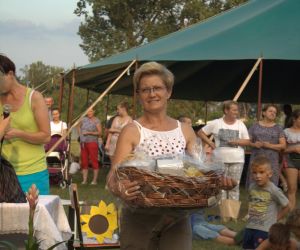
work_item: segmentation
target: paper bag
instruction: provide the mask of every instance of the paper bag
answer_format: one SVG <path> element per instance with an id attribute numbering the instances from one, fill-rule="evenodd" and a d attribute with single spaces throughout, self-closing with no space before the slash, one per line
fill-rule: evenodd
<path id="1" fill-rule="evenodd" d="M 241 203 L 241 202 L 237 200 L 228 199 L 224 199 L 220 201 L 219 207 L 220 211 L 220 215 L 223 221 L 226 222 L 230 220 L 230 219 L 237 220 L 237 217 L 238 219 Z"/>

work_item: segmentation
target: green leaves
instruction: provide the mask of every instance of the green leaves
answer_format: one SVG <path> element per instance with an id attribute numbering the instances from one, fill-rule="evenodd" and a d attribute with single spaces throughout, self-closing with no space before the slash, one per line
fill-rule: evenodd
<path id="1" fill-rule="evenodd" d="M 39 248 L 39 244 L 34 238 L 33 242 L 32 240 L 26 240 L 25 243 L 26 250 L 38 250 Z"/>
<path id="2" fill-rule="evenodd" d="M 62 241 L 62 242 L 57 243 L 46 250 L 52 250 L 59 245 L 63 243 L 66 243 L 66 241 Z"/>
<path id="3" fill-rule="evenodd" d="M 173 32 L 207 18 L 246 1 L 247 0 L 145 0 L 125 0 L 121 1 L 101 0 L 78 0 L 74 14 L 84 17 L 85 21 L 81 23 L 78 33 L 82 39 L 80 46 L 92 62 L 153 40 Z"/>

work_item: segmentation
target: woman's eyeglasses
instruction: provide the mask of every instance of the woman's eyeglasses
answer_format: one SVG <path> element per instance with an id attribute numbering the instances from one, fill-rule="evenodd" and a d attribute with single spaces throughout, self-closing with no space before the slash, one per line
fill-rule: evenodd
<path id="1" fill-rule="evenodd" d="M 157 93 L 162 92 L 165 88 L 166 90 L 166 87 L 160 86 L 153 86 L 155 87 L 142 88 L 136 91 L 139 93 L 146 95 L 151 94 L 153 91 L 153 93 Z"/>

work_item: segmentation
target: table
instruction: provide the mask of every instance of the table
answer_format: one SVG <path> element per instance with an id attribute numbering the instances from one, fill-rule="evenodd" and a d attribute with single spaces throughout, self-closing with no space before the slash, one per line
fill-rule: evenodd
<path id="1" fill-rule="evenodd" d="M 53 195 L 40 195 L 39 198 L 34 217 L 34 227 L 35 231 L 34 233 L 37 240 L 41 242 L 40 248 L 45 250 L 56 243 L 67 240 L 72 236 L 72 233 L 64 210 L 59 196 Z M 28 203 L 0 203 L 0 236 L 3 234 L 28 234 L 29 207 Z M 66 249 L 65 244 L 61 244 L 56 248 L 57 250 Z"/>

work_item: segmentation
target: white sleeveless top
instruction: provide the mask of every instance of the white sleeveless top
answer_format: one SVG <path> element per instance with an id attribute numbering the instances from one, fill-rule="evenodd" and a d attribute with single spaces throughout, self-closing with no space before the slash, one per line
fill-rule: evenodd
<path id="1" fill-rule="evenodd" d="M 186 146 L 186 141 L 181 128 L 181 123 L 177 120 L 178 127 L 172 130 L 168 131 L 156 131 L 145 128 L 141 124 L 136 121 L 134 121 L 138 128 L 140 133 L 140 140 L 138 145 L 136 146 L 135 151 L 142 151 L 149 155 L 150 157 L 169 156 L 184 155 Z"/>

